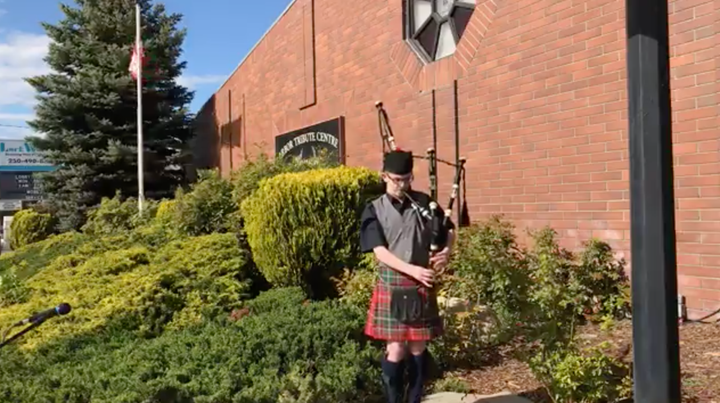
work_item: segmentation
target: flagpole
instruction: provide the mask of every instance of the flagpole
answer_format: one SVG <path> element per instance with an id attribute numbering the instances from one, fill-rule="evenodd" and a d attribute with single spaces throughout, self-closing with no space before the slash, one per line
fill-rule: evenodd
<path id="1" fill-rule="evenodd" d="M 137 76 L 136 80 L 137 90 L 137 143 L 138 183 L 138 206 L 139 212 L 142 216 L 144 204 L 144 151 L 143 128 L 142 98 L 143 56 L 141 46 L 141 11 L 140 4 L 136 2 L 136 37 L 135 50 L 138 63 L 137 66 Z"/>

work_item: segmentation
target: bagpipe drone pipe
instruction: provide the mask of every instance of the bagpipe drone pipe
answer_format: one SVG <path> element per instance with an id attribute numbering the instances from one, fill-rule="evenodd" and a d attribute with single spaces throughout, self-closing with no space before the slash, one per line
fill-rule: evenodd
<path id="1" fill-rule="evenodd" d="M 405 194 L 414 209 L 424 218 L 426 223 L 431 225 L 432 237 L 430 247 L 431 254 L 441 250 L 447 245 L 451 218 L 455 202 L 459 195 L 461 183 L 465 185 L 465 165 L 466 159 L 458 157 L 457 164 L 437 158 L 436 150 L 432 147 L 427 149 L 426 156 L 413 155 L 413 158 L 427 160 L 430 192 L 431 201 L 427 209 L 417 203 L 409 194 Z M 437 168 L 438 162 L 455 168 L 454 177 L 449 200 L 443 214 L 439 213 L 438 204 Z M 379 130 L 383 146 L 383 153 L 390 151 L 401 151 L 402 149 L 397 147 L 394 135 L 388 121 L 387 113 L 383 107 L 383 103 L 378 100 L 377 105 Z M 464 226 L 469 224 L 467 216 L 467 204 L 465 201 L 460 209 L 458 226 Z M 463 197 L 465 193 L 463 188 Z"/>

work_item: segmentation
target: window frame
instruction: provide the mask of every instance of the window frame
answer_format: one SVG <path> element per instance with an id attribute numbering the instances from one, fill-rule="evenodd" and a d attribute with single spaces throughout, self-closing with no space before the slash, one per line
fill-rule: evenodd
<path id="1" fill-rule="evenodd" d="M 453 54 L 436 59 L 434 55 L 430 55 L 421 44 L 418 37 L 425 27 L 433 20 L 439 25 L 434 39 L 433 48 L 436 54 L 438 47 L 442 23 L 449 22 L 454 41 L 456 46 L 459 44 L 461 38 L 458 32 L 454 16 L 455 10 L 459 7 L 470 10 L 472 15 L 477 5 L 466 2 L 462 0 L 453 0 L 453 4 L 451 9 L 447 16 L 443 17 L 437 12 L 437 0 L 428 0 L 431 6 L 431 16 L 417 29 L 415 29 L 415 22 L 414 3 L 421 0 L 405 0 L 403 3 L 403 38 L 423 61 L 425 63 L 431 63 L 452 56 Z"/>

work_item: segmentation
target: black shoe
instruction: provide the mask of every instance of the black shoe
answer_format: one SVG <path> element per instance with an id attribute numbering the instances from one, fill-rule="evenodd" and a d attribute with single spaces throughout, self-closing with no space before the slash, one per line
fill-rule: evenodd
<path id="1" fill-rule="evenodd" d="M 385 392 L 385 396 L 388 403 L 402 403 L 404 395 L 404 370 L 405 368 L 403 360 L 397 363 L 389 362 L 384 356 L 381 362 L 382 368 L 382 378 Z"/>

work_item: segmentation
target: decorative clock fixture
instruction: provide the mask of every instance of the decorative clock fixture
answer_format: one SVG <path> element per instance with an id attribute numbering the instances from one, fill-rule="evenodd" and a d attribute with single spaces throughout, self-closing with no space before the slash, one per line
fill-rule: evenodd
<path id="1" fill-rule="evenodd" d="M 407 0 L 407 17 L 406 36 L 415 49 L 427 63 L 453 55 L 458 43 L 463 34 L 474 11 L 476 0 Z"/>

